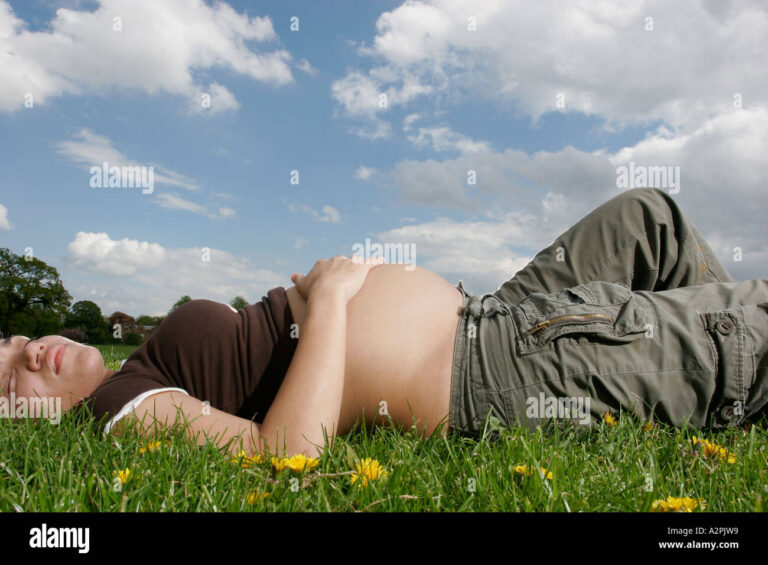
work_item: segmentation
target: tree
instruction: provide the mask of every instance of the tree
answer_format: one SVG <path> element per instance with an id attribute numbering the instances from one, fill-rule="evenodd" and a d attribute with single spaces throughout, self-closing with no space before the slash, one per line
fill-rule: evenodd
<path id="1" fill-rule="evenodd" d="M 165 316 L 160 316 L 140 315 L 136 320 L 136 324 L 143 326 L 159 326 L 165 318 Z"/>
<path id="2" fill-rule="evenodd" d="M 37 320 L 37 325 L 35 330 L 31 335 L 39 336 L 56 335 L 60 332 L 62 325 L 60 316 L 51 310 L 42 309 Z"/>
<path id="3" fill-rule="evenodd" d="M 190 296 L 188 295 L 184 295 L 174 304 L 170 312 L 168 313 L 172 312 L 184 304 L 191 301 L 192 300 Z"/>
<path id="4" fill-rule="evenodd" d="M 248 301 L 242 296 L 238 295 L 230 302 L 230 306 L 236 310 L 239 310 L 249 305 Z"/>
<path id="5" fill-rule="evenodd" d="M 100 308 L 94 302 L 85 300 L 75 303 L 65 318 L 64 325 L 65 328 L 82 328 L 86 331 L 89 343 L 104 343 L 110 326 L 105 321 Z"/>
<path id="6" fill-rule="evenodd" d="M 51 329 L 58 322 L 60 328 L 60 321 L 66 313 L 72 298 L 63 285 L 55 268 L 36 258 L 16 255 L 7 248 L 0 248 L 0 331 L 5 335 L 12 333 L 22 333 L 39 335 L 39 328 Z"/>
<path id="7" fill-rule="evenodd" d="M 75 328 L 66 328 L 60 331 L 59 335 L 68 339 L 81 343 L 85 343 L 88 339 L 88 337 L 84 329 L 80 327 Z"/>
<path id="8" fill-rule="evenodd" d="M 124 343 L 127 345 L 133 345 L 133 346 L 142 344 L 143 338 L 140 334 L 132 332 L 127 332 L 124 337 Z"/>

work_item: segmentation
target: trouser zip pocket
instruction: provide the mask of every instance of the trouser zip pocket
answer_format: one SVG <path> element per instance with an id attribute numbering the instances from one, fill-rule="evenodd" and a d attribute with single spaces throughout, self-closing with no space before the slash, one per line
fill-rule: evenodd
<path id="1" fill-rule="evenodd" d="M 516 328 L 516 341 L 519 354 L 532 353 L 550 345 L 558 339 L 570 337 L 575 338 L 583 336 L 590 340 L 610 341 L 615 343 L 632 341 L 642 336 L 652 318 L 648 310 L 626 286 L 614 283 L 595 281 L 550 294 L 534 293 L 510 309 Z"/>
<path id="2" fill-rule="evenodd" d="M 528 336 L 536 334 L 551 326 L 555 326 L 573 323 L 593 322 L 599 322 L 613 324 L 613 320 L 608 316 L 602 314 L 592 313 L 568 315 L 558 316 L 558 317 L 541 322 L 526 332 Z"/>

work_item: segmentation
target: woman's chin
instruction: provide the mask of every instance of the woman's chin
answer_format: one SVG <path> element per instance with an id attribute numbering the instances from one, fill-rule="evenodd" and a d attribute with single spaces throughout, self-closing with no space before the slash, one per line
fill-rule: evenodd
<path id="1" fill-rule="evenodd" d="M 76 402 L 81 398 L 87 398 L 100 385 L 104 378 L 105 372 L 105 366 L 103 357 L 100 351 L 94 347 L 90 346 L 83 346 L 82 350 L 78 352 L 77 363 L 78 371 L 69 382 L 71 391 L 74 396 L 73 400 Z M 66 398 L 62 400 L 67 401 L 70 399 Z"/>

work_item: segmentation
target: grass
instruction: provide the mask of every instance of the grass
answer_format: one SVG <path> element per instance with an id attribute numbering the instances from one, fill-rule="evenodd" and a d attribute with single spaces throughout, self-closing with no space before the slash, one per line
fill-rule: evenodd
<path id="1" fill-rule="evenodd" d="M 115 369 L 119 368 L 120 361 L 126 359 L 136 348 L 136 346 L 122 345 L 94 345 L 100 351 L 108 366 Z"/>
<path id="2" fill-rule="evenodd" d="M 248 467 L 211 445 L 195 447 L 179 433 L 167 433 L 155 449 L 147 449 L 148 441 L 128 432 L 120 438 L 100 439 L 90 423 L 64 417 L 59 425 L 33 420 L 0 422 L 0 511 L 54 512 L 85 511 L 211 512 L 216 511 L 355 511 L 376 512 L 405 511 L 462 512 L 467 511 L 650 512 L 653 501 L 671 496 L 705 500 L 704 512 L 763 511 L 768 494 L 768 432 L 765 424 L 704 434 L 694 429 L 680 430 L 657 424 L 650 428 L 623 414 L 614 427 L 604 423 L 581 435 L 565 431 L 531 433 L 521 428 L 499 429 L 497 437 L 474 440 L 453 436 L 424 438 L 387 428 L 361 429 L 340 438 L 320 459 L 317 467 L 302 473 L 275 470 L 268 460 Z M 351 482 L 355 459 L 374 458 L 387 470 L 387 476 L 362 487 Z M 693 435 L 711 440 L 735 456 L 734 464 L 693 444 Z M 104 350 L 108 365 L 116 369 L 127 350 Z M 549 479 L 516 471 L 518 464 L 553 473 Z M 124 483 L 116 473 L 131 470 Z"/>

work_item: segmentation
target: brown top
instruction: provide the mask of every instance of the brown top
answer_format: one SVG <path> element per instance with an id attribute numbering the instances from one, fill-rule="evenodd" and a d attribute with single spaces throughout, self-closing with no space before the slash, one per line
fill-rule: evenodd
<path id="1" fill-rule="evenodd" d="M 262 301 L 237 311 L 227 305 L 207 300 L 193 300 L 178 308 L 167 317 L 152 336 L 132 353 L 118 372 L 103 382 L 86 401 L 96 419 L 104 425 L 136 397 L 151 390 L 166 388 L 178 388 L 220 410 L 261 423 L 281 384 L 296 348 L 297 339 L 291 338 L 293 320 L 284 287 L 278 287 L 269 291 Z"/>

